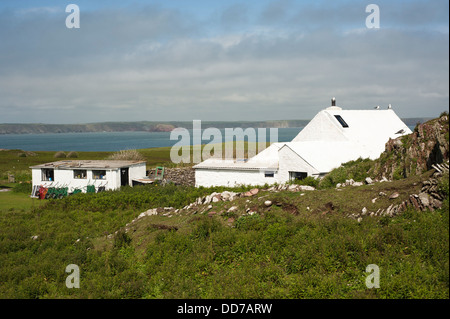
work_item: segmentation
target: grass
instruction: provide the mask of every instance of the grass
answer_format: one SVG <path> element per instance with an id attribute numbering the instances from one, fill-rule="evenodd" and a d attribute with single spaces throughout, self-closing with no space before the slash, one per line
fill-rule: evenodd
<path id="1" fill-rule="evenodd" d="M 6 192 L 0 192 L 0 211 L 24 210 L 28 210 L 33 208 L 34 206 L 38 206 L 42 203 L 38 201 L 40 200 L 33 199 L 28 196 L 24 196 L 24 194 L 16 193 L 12 191 Z"/>
<path id="2" fill-rule="evenodd" d="M 142 218 L 125 227 L 142 212 L 150 208 L 168 206 L 180 208 L 207 194 L 223 191 L 225 187 L 205 188 L 168 185 L 164 187 L 150 185 L 92 194 L 79 194 L 60 200 L 41 201 L 29 198 L 29 184 L 1 184 L 0 189 L 11 188 L 9 192 L 0 192 L 0 298 L 293 298 L 392 298 L 396 299 L 433 298 L 449 299 L 449 239 L 448 178 L 439 184 L 439 191 L 447 198 L 442 209 L 431 212 L 407 211 L 393 218 L 365 217 L 360 223 L 344 216 L 361 212 L 362 206 L 372 211 L 405 201 L 411 193 L 420 193 L 421 181 L 430 178 L 431 172 L 394 181 L 356 187 L 349 186 L 336 191 L 333 184 L 349 178 L 362 180 L 371 161 L 359 159 L 330 174 L 327 184 L 317 185 L 315 181 L 307 180 L 302 182 L 319 187 L 317 191 L 271 193 L 260 190 L 256 196 L 239 198 L 232 202 L 212 203 L 213 218 L 204 213 L 205 207 L 172 217 L 159 215 Z M 54 160 L 55 152 L 24 153 L 18 150 L 0 151 L 0 179 L 7 179 L 7 172 L 13 172 L 18 180 L 29 180 L 29 166 Z M 170 148 L 138 150 L 150 165 L 166 165 L 170 158 Z M 76 263 L 81 269 L 80 289 L 65 288 L 65 266 Z M 370 263 L 380 266 L 380 289 L 369 289 L 365 286 L 366 268 Z M 112 152 L 78 152 L 78 159 L 105 159 Z M 399 198 L 388 200 L 389 193 L 399 192 Z M 268 208 L 263 204 L 270 199 L 274 204 Z M 250 186 L 233 190 L 239 192 L 249 190 Z M 235 212 L 227 212 L 231 206 L 239 207 Z M 248 209 L 257 213 L 253 215 L 246 214 Z M 382 190 L 387 196 L 379 196 Z"/>
<path id="3" fill-rule="evenodd" d="M 446 192 L 447 200 L 444 209 L 425 213 L 410 210 L 386 222 L 379 218 L 364 218 L 360 223 L 344 216 L 361 209 L 363 205 L 370 209 L 388 205 L 412 192 L 416 192 L 424 175 L 396 181 L 358 187 L 347 187 L 340 191 L 325 189 L 305 193 L 289 192 L 272 193 L 261 191 L 252 198 L 239 198 L 232 202 L 216 202 L 211 210 L 218 213 L 212 217 L 202 213 L 167 216 L 158 215 L 142 218 L 130 225 L 128 232 L 124 232 L 124 226 L 148 208 L 162 206 L 182 207 L 196 198 L 220 189 L 182 187 L 170 185 L 166 187 L 143 186 L 96 194 L 80 194 L 61 200 L 42 201 L 42 205 L 29 209 L 0 209 L 0 298 L 359 298 L 449 298 L 449 255 L 448 184 L 443 183 L 441 187 Z M 64 284 L 67 275 L 64 270 L 68 264 L 77 264 L 81 271 L 81 289 L 67 289 Z M 380 289 L 368 289 L 365 285 L 367 264 L 377 264 L 380 268 Z M 400 197 L 392 201 L 381 197 L 373 205 L 370 200 L 382 190 L 387 193 L 394 190 L 400 192 Z M 331 200 L 336 208 L 332 213 L 323 214 L 323 204 Z M 232 204 L 240 207 L 234 214 L 225 213 Z M 254 215 L 246 215 L 246 207 L 258 212 Z M 268 199 L 276 203 L 269 208 L 263 202 Z M 27 198 L 25 193 L 15 193 L 20 197 Z M 107 237 L 117 231 L 117 236 Z"/>

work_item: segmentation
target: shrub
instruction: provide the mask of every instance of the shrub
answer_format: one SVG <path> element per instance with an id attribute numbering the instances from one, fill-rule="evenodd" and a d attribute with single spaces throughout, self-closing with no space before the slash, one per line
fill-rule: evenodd
<path id="1" fill-rule="evenodd" d="M 67 158 L 78 158 L 78 153 L 74 151 L 72 151 L 67 154 Z"/>
<path id="2" fill-rule="evenodd" d="M 322 179 L 319 183 L 320 188 L 328 188 L 335 187 L 337 183 L 344 183 L 348 179 L 352 179 L 356 181 L 363 181 L 367 177 L 369 177 L 369 170 L 374 166 L 374 161 L 368 158 L 364 159 L 360 158 L 356 160 L 344 163 L 339 167 L 333 170 L 326 175 Z"/>
<path id="3" fill-rule="evenodd" d="M 114 153 L 107 158 L 110 160 L 131 160 L 140 161 L 145 160 L 145 157 L 140 153 L 136 150 L 121 150 L 121 151 Z"/>
<path id="4" fill-rule="evenodd" d="M 292 184 L 302 185 L 311 186 L 317 188 L 319 184 L 320 180 L 315 178 L 311 176 L 309 176 L 305 178 L 300 180 L 298 179 L 296 179 L 290 182 Z"/>
<path id="5" fill-rule="evenodd" d="M 28 194 L 31 194 L 32 188 L 32 184 L 30 183 L 19 183 L 15 185 L 13 189 L 13 192 Z"/>
<path id="6" fill-rule="evenodd" d="M 120 248 L 128 246 L 131 242 L 132 239 L 130 237 L 125 231 L 121 229 L 114 235 L 114 248 L 116 248 L 120 249 Z"/>
<path id="7" fill-rule="evenodd" d="M 66 158 L 66 153 L 62 151 L 59 151 L 55 153 L 54 158 Z"/>

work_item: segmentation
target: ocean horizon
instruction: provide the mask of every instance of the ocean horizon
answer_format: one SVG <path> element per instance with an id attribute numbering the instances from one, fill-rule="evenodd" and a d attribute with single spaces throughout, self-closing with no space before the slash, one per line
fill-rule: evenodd
<path id="1" fill-rule="evenodd" d="M 131 149 L 140 149 L 164 147 L 172 147 L 174 144 L 183 142 L 179 136 L 175 141 L 170 139 L 170 132 L 153 132 L 131 131 L 123 132 L 94 132 L 72 133 L 51 133 L 29 134 L 10 134 L 0 135 L 0 149 L 20 149 L 26 151 L 78 151 L 83 152 L 106 151 L 117 151 Z M 289 142 L 304 128 L 278 128 L 278 142 Z M 226 143 L 225 129 L 220 129 L 222 136 L 222 141 Z M 266 129 L 266 141 L 270 141 L 270 129 Z M 191 144 L 194 145 L 193 140 L 193 130 L 188 130 L 190 134 Z M 202 144 L 207 144 L 212 141 L 208 139 L 202 139 Z M 259 130 L 255 129 L 256 134 Z"/>

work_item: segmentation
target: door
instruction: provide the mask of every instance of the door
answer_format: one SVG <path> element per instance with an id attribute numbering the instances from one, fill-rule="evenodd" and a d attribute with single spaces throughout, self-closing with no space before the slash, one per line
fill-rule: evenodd
<path id="1" fill-rule="evenodd" d="M 121 182 L 121 186 L 124 186 L 129 185 L 129 168 L 121 168 L 120 170 Z"/>

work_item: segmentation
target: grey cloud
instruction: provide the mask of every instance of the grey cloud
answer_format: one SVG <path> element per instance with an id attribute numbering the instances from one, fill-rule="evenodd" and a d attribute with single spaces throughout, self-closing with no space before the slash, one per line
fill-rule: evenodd
<path id="1" fill-rule="evenodd" d="M 222 11 L 220 15 L 220 22 L 223 27 L 227 29 L 237 29 L 241 27 L 249 22 L 248 11 L 248 7 L 244 4 L 238 3 L 229 6 Z"/>
<path id="2" fill-rule="evenodd" d="M 310 30 L 268 28 L 240 31 L 238 29 L 206 36 L 203 32 L 204 22 L 186 16 L 175 10 L 146 10 L 88 12 L 82 15 L 81 30 L 67 30 L 62 21 L 50 15 L 34 20 L 34 25 L 15 20 L 13 25 L 5 25 L 0 18 L 1 37 L 6 40 L 0 46 L 0 122 L 10 122 L 18 118 L 24 121 L 61 122 L 88 122 L 114 120 L 221 120 L 304 119 L 311 118 L 321 108 L 328 106 L 330 97 L 335 95 L 343 108 L 364 108 L 391 103 L 400 116 L 427 116 L 432 113 L 437 115 L 448 106 L 448 35 L 428 30 L 412 32 L 393 28 L 334 30 L 330 27 Z M 248 24 L 248 11 L 243 10 L 243 16 L 235 23 Z M 279 21 L 291 17 L 279 13 Z M 236 16 L 230 15 L 226 21 L 231 22 Z"/>
<path id="3" fill-rule="evenodd" d="M 285 21 L 289 14 L 290 9 L 293 5 L 292 0 L 277 0 L 271 2 L 262 10 L 260 18 L 260 22 L 264 24 L 281 23 Z"/>

